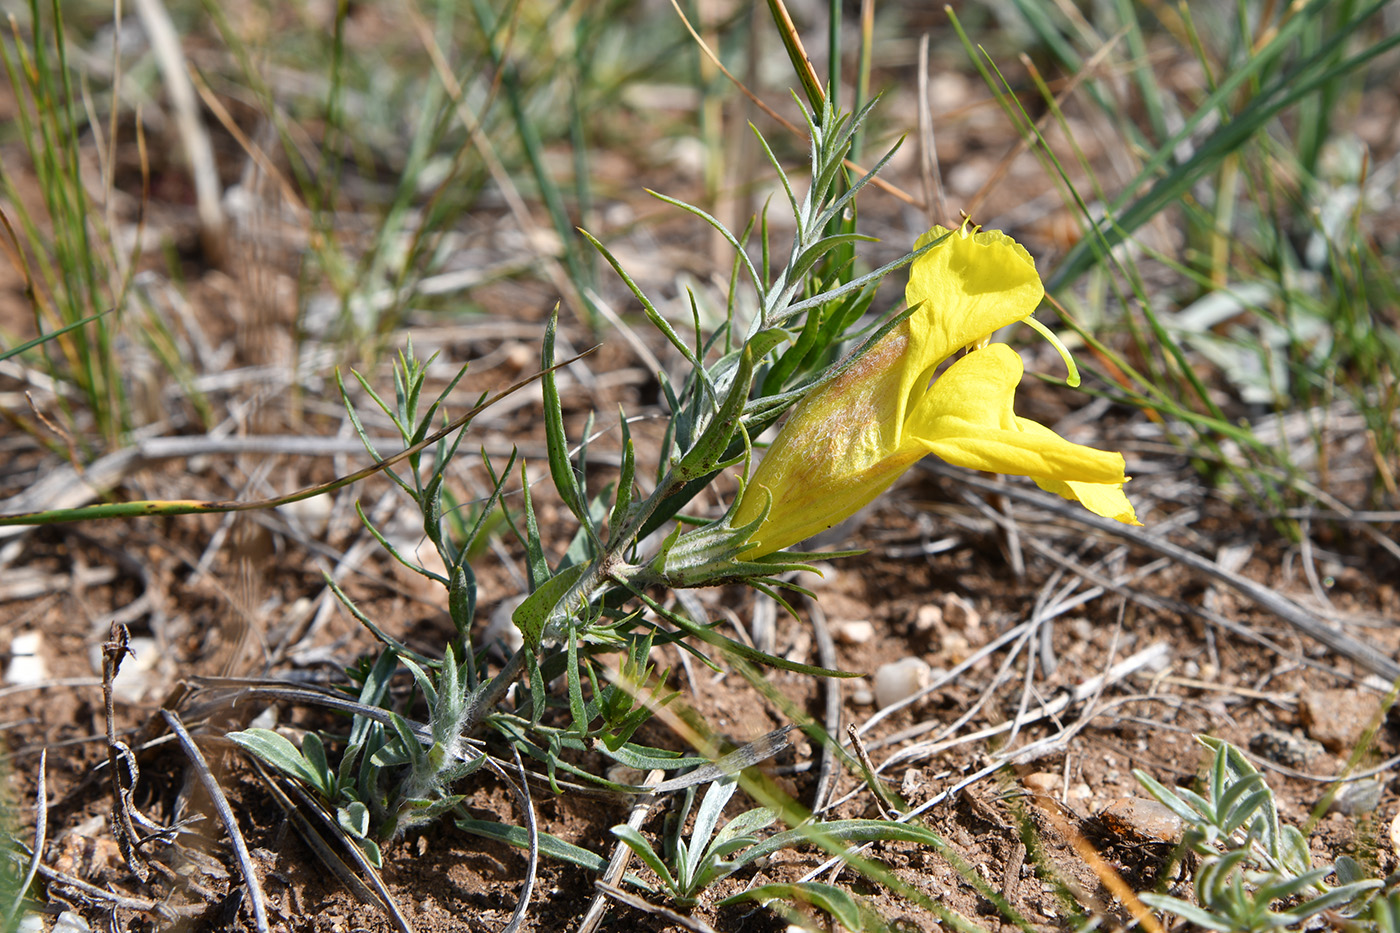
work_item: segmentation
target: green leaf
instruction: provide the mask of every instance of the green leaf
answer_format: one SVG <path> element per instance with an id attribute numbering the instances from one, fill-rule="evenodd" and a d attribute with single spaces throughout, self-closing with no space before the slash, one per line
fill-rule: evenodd
<path id="1" fill-rule="evenodd" d="M 301 751 L 306 762 L 319 777 L 316 788 L 329 799 L 334 799 L 336 795 L 335 790 L 336 779 L 334 773 L 330 767 L 322 741 L 315 732 L 308 732 L 303 736 Z"/>
<path id="2" fill-rule="evenodd" d="M 1188 825 L 1195 825 L 1200 820 L 1200 815 L 1175 793 L 1146 772 L 1140 769 L 1133 769 L 1133 775 L 1149 794 L 1180 817 Z"/>
<path id="3" fill-rule="evenodd" d="M 702 370 L 702 365 L 691 348 L 682 340 L 644 292 L 624 269 L 614 255 L 598 240 L 585 230 L 579 229 L 579 233 L 598 250 L 641 304 L 646 317 L 683 356 L 693 369 Z M 660 199 L 702 216 L 730 240 L 742 256 L 743 250 L 723 226 L 716 220 L 703 212 L 684 203 L 660 195 L 655 192 L 648 192 Z"/>
<path id="4" fill-rule="evenodd" d="M 426 671 L 411 659 L 405 657 L 400 660 L 409 670 L 414 679 L 416 685 L 423 694 L 430 709 L 436 708 L 438 703 L 438 691 L 431 678 Z"/>
<path id="5" fill-rule="evenodd" d="M 527 581 L 532 591 L 543 585 L 549 577 L 549 570 L 539 531 L 537 518 L 533 505 L 526 465 L 522 460 L 521 467 L 522 501 L 525 514 L 526 533 L 524 539 L 527 555 Z"/>
<path id="6" fill-rule="evenodd" d="M 548 833 L 538 832 L 538 850 L 547 856 L 567 862 L 596 873 L 601 873 L 606 870 L 608 863 L 607 859 L 591 851 L 567 842 Z M 474 819 L 459 819 L 455 822 L 459 829 L 472 834 L 506 843 L 521 849 L 529 849 L 529 832 L 523 827 Z"/>
<path id="7" fill-rule="evenodd" d="M 367 838 L 358 838 L 354 840 L 359 846 L 367 859 L 367 861 L 376 868 L 382 868 L 382 852 L 378 844 L 373 839 Z"/>
<path id="8" fill-rule="evenodd" d="M 77 320 L 55 330 L 46 332 L 37 337 L 13 347 L 0 351 L 0 362 L 50 340 L 80 328 L 116 310 L 112 307 Z"/>
<path id="9" fill-rule="evenodd" d="M 398 739 L 399 743 L 411 762 L 413 770 L 417 773 L 423 773 L 428 771 L 427 754 L 406 720 L 397 713 L 391 713 L 390 723 Z"/>
<path id="10" fill-rule="evenodd" d="M 451 568 L 448 592 L 448 605 L 449 613 L 459 637 L 465 640 L 469 638 L 472 624 L 475 616 L 477 589 L 475 574 L 466 560 L 461 560 Z"/>
<path id="11" fill-rule="evenodd" d="M 1376 925 L 1378 933 L 1400 933 L 1400 891 L 1392 891 L 1384 897 L 1376 899 L 1372 906 L 1371 916 Z"/>
<path id="12" fill-rule="evenodd" d="M 545 373 L 541 380 L 543 399 L 544 425 L 548 458 L 552 479 L 561 499 L 580 522 L 593 533 L 580 484 L 570 459 L 562 412 L 562 406 L 557 384 L 557 373 L 553 371 L 555 339 L 557 330 L 559 305 L 556 303 L 547 324 L 542 347 L 541 368 Z"/>
<path id="13" fill-rule="evenodd" d="M 337 809 L 337 822 L 346 833 L 358 839 L 362 839 L 368 836 L 370 821 L 368 809 L 365 804 L 359 801 L 355 801 L 345 806 Z"/>
<path id="14" fill-rule="evenodd" d="M 717 905 L 724 906 L 746 901 L 768 906 L 775 900 L 797 904 L 809 904 L 827 913 L 843 928 L 851 933 L 861 933 L 864 929 L 864 922 L 859 905 L 853 896 L 842 888 L 818 882 L 800 882 L 796 883 L 772 883 L 747 890 L 720 900 Z"/>
<path id="15" fill-rule="evenodd" d="M 679 899 L 681 895 L 675 878 L 647 839 L 637 830 L 625 823 L 612 827 L 611 832 L 625 844 L 660 878 L 667 889 Z"/>
<path id="16" fill-rule="evenodd" d="M 1173 913 L 1179 917 L 1205 929 L 1214 930 L 1220 933 L 1235 933 L 1235 926 L 1230 920 L 1220 917 L 1201 907 L 1174 897 L 1150 893 L 1143 893 L 1138 896 L 1147 905 L 1157 910 Z"/>
<path id="17" fill-rule="evenodd" d="M 740 814 L 721 827 L 714 840 L 714 845 L 718 847 L 737 837 L 751 835 L 773 824 L 778 816 L 772 808 L 758 807 Z"/>
<path id="18" fill-rule="evenodd" d="M 779 669 L 805 674 L 824 677 L 845 678 L 860 676 L 855 672 L 846 672 L 804 664 L 766 653 L 722 635 L 707 626 L 697 624 L 677 613 L 667 611 L 662 606 L 643 594 L 639 594 L 648 606 L 691 636 L 743 659 Z"/>
<path id="19" fill-rule="evenodd" d="M 324 793 L 320 774 L 310 765 L 292 742 L 280 734 L 268 729 L 251 728 L 246 730 L 228 733 L 228 738 L 243 748 L 284 773 L 300 780 L 309 786 Z"/>
<path id="20" fill-rule="evenodd" d="M 537 587 L 512 613 L 512 621 L 522 634 L 526 645 L 533 653 L 538 651 L 546 627 L 553 615 L 557 605 L 589 567 L 580 563 L 560 571 Z"/>
<path id="21" fill-rule="evenodd" d="M 1078 277 L 1112 248 L 1185 194 L 1200 177 L 1218 167 L 1225 156 L 1241 147 L 1284 109 L 1339 74 L 1356 67 L 1400 42 L 1400 34 L 1387 36 L 1341 64 L 1318 73 L 1310 70 L 1335 48 L 1348 41 L 1348 36 L 1387 4 L 1382 0 L 1346 19 L 1342 28 L 1334 31 L 1316 53 L 1241 99 L 1239 91 L 1249 82 L 1260 82 L 1268 67 L 1287 50 L 1293 39 L 1330 5 L 1330 0 L 1313 0 L 1285 19 L 1266 45 L 1230 71 L 1223 81 L 1200 103 L 1172 138 L 1163 143 L 1142 166 L 1138 175 L 1107 208 L 1104 221 L 1071 249 L 1045 284 L 1047 292 L 1054 293 Z M 1207 137 L 1192 144 L 1190 156 L 1161 175 L 1181 146 L 1201 130 L 1200 124 L 1223 109 L 1228 115 L 1231 102 L 1242 99 L 1248 102 L 1213 129 Z M 1141 194 L 1143 183 L 1155 178 L 1155 182 L 1145 194 Z"/>
<path id="22" fill-rule="evenodd" d="M 858 819 L 812 824 L 771 836 L 743 853 L 735 862 L 736 869 L 779 851 L 801 845 L 814 844 L 818 840 L 828 843 L 860 843 L 876 841 L 906 841 L 930 846 L 940 850 L 945 848 L 942 839 L 927 829 L 910 824 L 881 820 L 862 820 Z"/>
<path id="23" fill-rule="evenodd" d="M 421 664 L 430 666 L 435 662 L 423 655 L 419 654 L 385 632 L 356 605 L 331 577 L 329 573 L 323 572 L 323 580 L 342 605 L 350 612 L 353 617 L 370 631 L 372 635 L 394 653 L 405 658 L 411 658 Z M 378 534 L 372 530 L 372 534 Z"/>
<path id="24" fill-rule="evenodd" d="M 393 676 L 397 668 L 397 655 L 392 648 L 385 648 L 380 654 L 366 676 L 359 695 L 360 702 L 368 706 L 383 708 L 391 686 Z M 355 716 L 348 740 L 349 745 L 364 745 L 372 728 L 377 725 L 376 721 L 364 716 Z"/>
<path id="25" fill-rule="evenodd" d="M 355 780 L 357 762 L 364 748 L 362 744 L 355 743 L 347 746 L 343 752 L 337 772 L 337 789 L 341 798 L 359 796 L 362 790 L 357 787 Z"/>
<path id="26" fill-rule="evenodd" d="M 616 489 L 614 504 L 608 520 L 609 532 L 608 549 L 613 550 L 631 543 L 619 540 L 619 535 L 623 531 L 631 504 L 635 473 L 635 452 L 626 415 L 619 406 L 619 419 L 621 434 L 621 467 Z"/>
<path id="27" fill-rule="evenodd" d="M 710 784 L 697 811 L 690 844 L 693 855 L 688 866 L 688 873 L 692 878 L 697 874 L 698 864 L 703 855 L 724 808 L 737 789 L 737 777 L 728 776 Z"/>

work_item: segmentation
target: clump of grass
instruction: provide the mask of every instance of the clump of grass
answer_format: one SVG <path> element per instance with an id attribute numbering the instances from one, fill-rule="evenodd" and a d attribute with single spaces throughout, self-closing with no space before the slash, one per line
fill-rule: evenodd
<path id="1" fill-rule="evenodd" d="M 112 234 L 110 199 L 101 200 L 90 194 L 88 169 L 83 164 L 87 133 L 102 131 L 77 90 L 78 75 L 70 62 L 65 22 L 56 4 L 47 10 L 35 0 L 29 4 L 28 35 L 12 19 L 10 35 L 0 38 L 0 57 L 16 97 L 16 129 L 24 144 L 39 197 L 39 212 L 31 212 L 20 187 L 16 168 L 0 165 L 0 190 L 4 195 L 5 253 L 27 285 L 37 333 L 55 337 L 37 345 L 45 372 L 76 388 L 83 409 L 74 410 L 64 395 L 57 396 L 72 437 L 81 438 L 86 434 L 79 416 L 92 419 L 97 435 L 112 445 L 130 425 L 127 389 L 121 370 L 121 316 L 104 313 L 123 305 L 129 289 L 135 256 L 121 253 Z M 110 194 L 113 152 L 105 151 L 101 184 Z"/>
<path id="2" fill-rule="evenodd" d="M 1393 326 L 1397 267 L 1373 234 L 1370 212 L 1378 192 L 1361 143 L 1341 121 L 1354 114 L 1398 37 L 1382 29 L 1382 4 L 1310 3 L 1252 8 L 1162 8 L 1149 22 L 1133 4 L 1112 4 L 1097 21 L 1070 20 L 1038 0 L 1018 0 L 1016 6 L 1035 39 L 1074 78 L 1076 106 L 1117 133 L 1135 173 L 1129 178 L 1105 179 L 1074 142 L 1060 101 L 1031 69 L 1049 111 L 1044 120 L 1059 124 L 1074 162 L 1040 143 L 1043 131 L 968 43 L 969 54 L 1037 154 L 1081 228 L 1077 242 L 1047 278 L 1047 290 L 1062 301 L 1062 314 L 1100 361 L 1099 391 L 1159 418 L 1209 478 L 1234 480 L 1239 491 L 1276 515 L 1301 503 L 1335 505 L 1327 468 L 1335 440 L 1328 424 L 1340 402 L 1363 419 L 1372 478 L 1343 495 L 1356 509 L 1396 502 L 1395 475 L 1400 350 Z M 1172 92 L 1157 70 L 1189 63 L 1199 68 L 1203 85 L 1194 93 Z M 1155 248 L 1148 229 L 1165 223 L 1185 234 L 1174 254 Z M 1152 262 L 1170 271 L 1171 285 L 1147 285 Z M 1106 338 L 1107 326 L 1123 330 L 1127 348 Z"/>

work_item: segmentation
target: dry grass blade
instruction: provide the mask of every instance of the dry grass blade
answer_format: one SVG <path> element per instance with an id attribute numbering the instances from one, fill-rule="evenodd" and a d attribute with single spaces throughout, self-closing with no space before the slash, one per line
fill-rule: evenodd
<path id="1" fill-rule="evenodd" d="M 468 104 L 468 96 L 453 71 L 429 24 L 414 4 L 406 4 L 406 11 L 419 41 L 427 54 L 442 85 L 454 104 L 456 114 L 499 189 L 520 229 L 531 242 L 542 242 L 541 231 L 510 173 L 502 163 L 489 136 L 484 130 L 479 119 Z M 540 252 L 551 282 L 568 300 L 575 313 L 585 320 L 589 306 L 555 254 Z"/>
<path id="2" fill-rule="evenodd" d="M 512 745 L 516 766 L 522 780 L 517 784 L 503 768 L 490 758 L 486 758 L 487 765 L 498 774 L 510 789 L 517 800 L 527 830 L 529 843 L 527 868 L 516 907 L 508 924 L 502 929 L 501 933 L 517 933 L 524 921 L 528 910 L 537 872 L 539 853 L 539 836 L 538 823 L 529 789 L 528 774 L 521 759 L 518 748 Z"/>
<path id="3" fill-rule="evenodd" d="M 1107 579 L 1090 568 L 1082 566 L 1036 539 L 1031 539 L 1030 545 L 1044 557 L 1073 571 L 1096 585 L 1093 589 L 1112 591 L 1152 611 L 1184 617 L 1195 617 L 1245 640 L 1253 642 L 1298 665 L 1324 671 L 1342 681 L 1352 679 L 1345 672 L 1290 650 L 1272 639 L 1205 607 L 1135 589 L 1122 582 Z"/>
<path id="4" fill-rule="evenodd" d="M 1400 678 L 1400 664 L 1368 645 L 1328 626 L 1294 602 L 1269 588 L 1240 575 L 1225 570 L 1212 561 L 1142 530 L 1100 517 L 1052 496 L 1020 487 L 993 483 L 974 474 L 925 460 L 921 465 L 932 473 L 990 492 L 996 492 L 1031 504 L 1066 519 L 1159 553 L 1235 590 L 1290 624 L 1301 632 L 1371 672 L 1393 681 Z"/>
<path id="5" fill-rule="evenodd" d="M 834 669 L 839 662 L 826 616 L 817 599 L 807 595 L 806 600 L 813 627 L 818 653 L 818 661 L 822 666 Z M 816 784 L 811 805 L 814 814 L 821 811 L 834 785 L 835 779 L 836 749 L 833 742 L 822 742 Z M 822 678 L 824 694 L 824 727 L 827 736 L 835 736 L 839 734 L 842 716 L 843 702 L 841 681 L 836 678 Z"/>
<path id="6" fill-rule="evenodd" d="M 866 748 L 855 725 L 851 724 L 847 729 L 847 734 L 857 758 L 865 786 L 872 792 L 875 802 L 883 818 L 890 820 L 897 819 L 902 809 L 902 803 L 883 783 L 876 773 Z"/>
<path id="7" fill-rule="evenodd" d="M 1083 66 L 1066 84 L 1055 97 L 1053 108 L 1048 108 L 1030 129 L 1003 158 L 965 210 L 969 216 L 975 215 L 985 200 L 996 190 L 1017 158 L 1029 150 L 1034 143 L 1044 144 L 1042 133 L 1054 118 L 1055 110 L 1063 105 L 1085 79 L 1096 75 L 1103 61 L 1117 44 L 1128 33 L 1126 28 L 1109 39 L 1085 62 Z"/>
<path id="8" fill-rule="evenodd" d="M 135 5 L 151 44 L 175 112 L 177 126 L 193 178 L 202 247 L 216 265 L 220 262 L 225 250 L 225 225 L 220 199 L 220 182 L 209 135 L 201 119 L 195 93 L 174 23 L 161 0 L 136 0 Z"/>
<path id="9" fill-rule="evenodd" d="M 770 758 L 789 746 L 788 734 L 793 727 L 789 725 L 772 731 L 719 758 L 709 765 L 702 766 L 685 775 L 662 783 L 654 789 L 659 793 L 669 792 L 713 781 L 725 776 L 734 774 Z M 698 744 L 700 737 L 691 731 L 696 740 L 693 744 Z"/>
<path id="10" fill-rule="evenodd" d="M 1164 642 L 1158 642 L 1117 663 L 1103 674 L 1092 677 L 1077 686 L 1068 694 L 1062 694 L 1019 719 L 1020 727 L 1059 716 L 1074 705 L 1084 703 L 1102 692 L 1107 686 L 1117 683 L 1142 670 L 1151 670 L 1161 666 L 1171 655 L 1170 647 Z M 944 750 L 966 743 L 988 739 L 1010 731 L 1017 722 L 1007 721 L 974 732 L 947 739 L 906 746 L 888 758 L 876 769 L 877 773 L 903 762 L 926 759 Z M 1015 758 L 1020 752 L 1012 750 L 1005 755 Z M 888 744 L 888 740 L 876 746 Z"/>
<path id="11" fill-rule="evenodd" d="M 228 801 L 202 754 L 176 713 L 168 709 L 162 709 L 161 714 L 178 739 L 228 834 L 235 851 L 235 857 L 243 875 L 254 919 L 255 927 L 260 933 L 270 933 L 263 893 L 247 847 Z"/>
<path id="12" fill-rule="evenodd" d="M 512 384 L 456 418 L 445 427 L 411 446 L 353 473 L 282 496 L 246 501 L 147 500 L 79 507 L 54 508 L 46 505 L 16 514 L 0 514 L 0 537 L 7 537 L 2 526 L 27 526 L 93 519 L 132 517 L 147 515 L 199 514 L 263 510 L 293 503 L 337 490 L 365 479 L 430 448 L 459 430 L 486 409 L 538 380 L 549 373 L 572 364 L 594 352 L 593 348 Z M 110 456 L 116 459 L 103 465 L 103 477 L 114 482 L 135 466 L 139 458 L 137 448 L 127 448 Z M 56 495 L 71 496 L 71 480 L 55 489 Z M 91 468 L 83 473 L 88 486 L 102 488 L 89 476 L 95 471 Z M 99 494 L 88 489 L 79 501 L 90 501 Z"/>
<path id="13" fill-rule="evenodd" d="M 47 748 L 41 752 L 37 776 L 36 799 L 36 822 L 32 855 L 22 883 L 17 886 L 14 899 L 7 909 L 5 916 L 5 925 L 7 930 L 16 917 L 23 903 L 25 894 L 32 884 L 40 865 L 46 840 L 48 807 L 46 780 Z"/>
<path id="14" fill-rule="evenodd" d="M 281 787 L 282 782 L 268 774 L 261 762 L 254 758 L 253 762 L 259 775 L 279 805 L 295 825 L 303 839 L 343 885 L 363 903 L 376 907 L 385 913 L 401 933 L 414 933 L 413 928 L 401 911 L 381 877 L 362 852 L 317 802 L 292 781 L 285 782 L 290 791 L 296 795 L 301 805 L 314 814 L 326 829 L 340 844 L 355 863 L 361 875 L 369 880 L 369 886 L 337 855 L 297 805 Z"/>
<path id="15" fill-rule="evenodd" d="M 930 224 L 950 222 L 936 147 L 928 79 L 929 53 L 929 36 L 926 32 L 920 37 L 918 49 L 917 97 L 918 101 L 918 142 L 920 175 L 926 208 L 926 217 Z"/>
<path id="16" fill-rule="evenodd" d="M 70 888 L 92 902 L 109 904 L 113 907 L 142 912 L 153 913 L 167 920 L 182 916 L 193 916 L 204 912 L 208 909 L 204 904 L 177 906 L 170 905 L 161 900 L 130 897 L 114 893 L 86 882 L 70 874 L 39 864 L 38 873 L 50 881 Z"/>
<path id="17" fill-rule="evenodd" d="M 671 0 L 672 4 L 686 29 L 700 50 L 735 87 L 768 116 L 797 138 L 805 138 L 805 130 L 780 115 L 762 100 L 725 66 L 723 62 L 690 22 L 677 0 Z M 870 179 L 870 184 L 908 204 L 921 210 L 926 208 L 917 199 L 896 185 L 878 175 Z M 842 159 L 842 165 L 861 176 L 867 174 L 867 170 L 850 159 Z"/>
<path id="18" fill-rule="evenodd" d="M 633 855 L 633 850 L 620 840 L 615 845 L 613 853 L 601 879 L 602 884 L 615 888 L 621 880 Z M 607 904 L 606 893 L 600 889 L 591 902 L 575 933 L 594 933 L 605 915 Z M 654 793 L 648 793 L 637 798 L 627 818 L 627 825 L 639 831 L 658 799 Z M 646 777 L 642 786 L 653 787 L 659 784 L 665 773 L 659 769 L 653 769 Z"/>
<path id="19" fill-rule="evenodd" d="M 198 709 L 199 715 L 206 715 L 216 709 L 224 708 L 252 698 L 259 698 L 318 706 L 368 718 L 385 725 L 392 725 L 393 717 L 390 711 L 354 700 L 345 695 L 323 688 L 283 684 L 275 681 L 256 681 L 251 679 L 196 677 L 190 679 L 196 686 L 231 689 L 216 694 L 209 700 L 187 711 Z M 405 720 L 409 728 L 420 742 L 431 745 L 433 741 L 430 725 L 412 720 Z"/>
<path id="20" fill-rule="evenodd" d="M 1040 808 L 1059 833 L 1070 841 L 1071 845 L 1109 891 L 1125 905 L 1137 923 L 1150 933 L 1165 933 L 1162 924 L 1112 866 L 1108 864 L 1088 840 L 1060 813 L 1058 808 L 1052 804 Z"/>

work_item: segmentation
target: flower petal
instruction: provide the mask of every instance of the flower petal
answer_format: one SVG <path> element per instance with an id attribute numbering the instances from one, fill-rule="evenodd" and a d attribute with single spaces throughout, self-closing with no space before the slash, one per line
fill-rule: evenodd
<path id="1" fill-rule="evenodd" d="M 929 451 L 956 465 L 1003 474 L 1030 476 L 1048 481 L 1119 485 L 1125 481 L 1123 456 L 1069 442 L 1037 423 L 1013 415 L 1014 390 L 1024 372 L 1020 357 L 1006 344 L 994 344 L 959 359 L 942 374 L 911 416 L 907 433 Z"/>
<path id="2" fill-rule="evenodd" d="M 959 349 L 982 341 L 1004 326 L 1030 316 L 1044 296 L 1043 287 L 1030 254 L 1019 244 L 999 231 L 967 232 L 965 227 L 951 232 L 942 227 L 935 227 L 916 241 L 916 249 L 946 234 L 951 234 L 912 263 L 905 296 L 909 305 L 921 305 L 910 320 L 915 338 L 909 351 L 919 363 L 917 375 L 932 377 L 932 370 Z"/>
<path id="3" fill-rule="evenodd" d="M 1134 508 L 1123 492 L 1123 484 L 1095 484 L 1070 481 L 1060 482 L 1035 478 L 1038 485 L 1046 491 L 1055 493 L 1072 501 L 1077 501 L 1094 513 L 1129 525 L 1141 525 L 1136 516 Z"/>
<path id="4" fill-rule="evenodd" d="M 845 372 L 804 399 L 789 418 L 751 478 L 732 522 L 736 527 L 753 521 L 760 515 L 765 499 L 759 490 L 767 488 L 773 505 L 765 521 L 750 539 L 759 545 L 741 555 L 747 560 L 781 549 L 837 524 L 876 497 L 924 453 L 923 449 L 901 451 L 903 427 L 900 419 L 902 370 L 907 359 L 908 327 L 902 324 L 850 365 Z"/>

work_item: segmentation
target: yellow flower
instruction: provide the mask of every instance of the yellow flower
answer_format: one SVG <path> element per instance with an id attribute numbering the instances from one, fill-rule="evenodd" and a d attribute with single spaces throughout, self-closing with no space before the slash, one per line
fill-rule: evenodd
<path id="1" fill-rule="evenodd" d="M 1123 456 L 1071 443 L 1042 425 L 1013 414 L 1014 391 L 1024 373 L 1019 355 L 1005 344 L 985 344 L 1004 325 L 1029 318 L 1044 294 L 1030 254 L 1012 239 L 997 231 L 976 232 L 965 224 L 912 263 L 906 298 L 916 311 L 834 379 L 813 392 L 798 405 L 751 478 L 732 522 L 737 527 L 757 520 L 767 503 L 771 509 L 741 557 L 749 560 L 785 548 L 838 523 L 872 500 L 929 452 L 962 467 L 1031 477 L 1043 488 L 1079 502 L 1098 514 L 1136 525 L 1136 514 L 1121 489 L 1126 479 Z M 916 248 L 950 232 L 937 226 L 918 240 Z M 936 370 L 961 348 L 973 348 L 936 377 Z"/>

